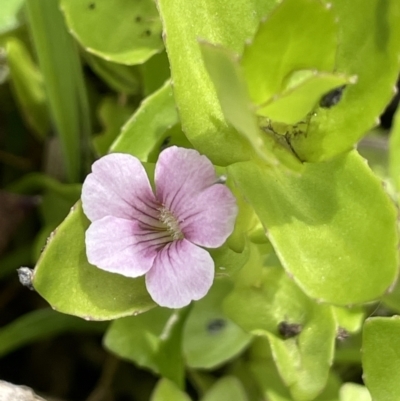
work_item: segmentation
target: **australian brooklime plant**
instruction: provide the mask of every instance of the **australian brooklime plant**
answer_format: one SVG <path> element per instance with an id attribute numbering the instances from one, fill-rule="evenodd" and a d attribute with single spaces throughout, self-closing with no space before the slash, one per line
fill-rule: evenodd
<path id="1" fill-rule="evenodd" d="M 151 401 L 373 401 L 398 401 L 400 397 L 400 286 L 396 284 L 399 271 L 398 205 L 400 186 L 400 113 L 394 116 L 389 139 L 378 120 L 394 95 L 400 69 L 400 2 L 396 0 L 130 0 L 30 0 L 23 6 L 38 65 L 29 54 L 27 41 L 9 30 L 3 36 L 15 97 L 28 124 L 43 142 L 52 126 L 62 153 L 61 179 L 44 185 L 59 197 L 42 204 L 43 226 L 35 244 L 37 259 L 30 284 L 57 312 L 49 320 L 66 313 L 89 321 L 112 321 L 104 329 L 103 346 L 111 353 L 157 376 L 159 382 L 151 391 Z"/>

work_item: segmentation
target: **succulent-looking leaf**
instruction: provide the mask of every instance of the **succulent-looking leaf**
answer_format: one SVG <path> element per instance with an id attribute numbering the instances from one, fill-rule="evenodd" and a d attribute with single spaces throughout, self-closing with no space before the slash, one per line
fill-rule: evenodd
<path id="1" fill-rule="evenodd" d="M 89 225 L 89 222 L 82 212 L 81 204 L 77 203 L 63 223 L 50 235 L 47 244 L 35 268 L 33 284 L 38 293 L 49 302 L 54 309 L 61 312 L 78 316 L 90 320 L 109 320 L 124 316 L 141 313 L 150 309 L 155 305 L 146 290 L 143 278 L 132 279 L 103 271 L 88 263 L 85 251 L 85 231 Z"/>
<path id="2" fill-rule="evenodd" d="M 67 24 L 71 32 L 86 50 L 106 60 L 129 65 L 140 64 L 162 50 L 161 25 L 154 2 L 150 0 L 139 1 L 117 0 L 110 2 L 106 0 L 92 0 L 88 1 L 74 0 L 61 0 L 61 8 L 65 15 Z"/>
<path id="3" fill-rule="evenodd" d="M 266 229 L 269 238 L 284 268 L 291 274 L 302 289 L 311 297 L 338 305 L 346 305 L 370 301 L 381 296 L 393 282 L 397 275 L 397 252 L 396 211 L 391 201 L 385 193 L 380 182 L 369 169 L 365 162 L 354 150 L 327 163 L 307 164 L 301 178 L 249 162 L 232 165 L 227 169 L 255 210 Z"/>

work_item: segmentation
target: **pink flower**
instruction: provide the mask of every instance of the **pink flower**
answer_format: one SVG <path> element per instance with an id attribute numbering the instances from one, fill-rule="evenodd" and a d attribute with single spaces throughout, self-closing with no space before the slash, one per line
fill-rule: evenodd
<path id="1" fill-rule="evenodd" d="M 235 198 L 226 186 L 218 182 L 213 165 L 206 157 L 191 149 L 174 147 L 166 148 L 160 155 L 155 170 L 155 194 L 153 192 L 144 168 L 138 159 L 130 155 L 116 153 L 107 155 L 95 162 L 83 185 L 82 194 L 83 210 L 92 223 L 86 233 L 86 251 L 89 262 L 101 269 L 129 277 L 136 277 L 146 275 L 146 287 L 154 301 L 159 305 L 174 308 L 182 307 L 205 296 L 212 284 L 214 276 L 214 263 L 208 252 L 201 247 L 215 248 L 221 246 L 232 232 L 237 212 Z"/>

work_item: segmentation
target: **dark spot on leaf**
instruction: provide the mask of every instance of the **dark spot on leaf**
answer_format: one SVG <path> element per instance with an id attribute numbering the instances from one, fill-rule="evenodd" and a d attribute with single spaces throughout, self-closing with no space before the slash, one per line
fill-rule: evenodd
<path id="1" fill-rule="evenodd" d="M 278 328 L 279 334 L 282 336 L 286 339 L 294 337 L 301 333 L 302 327 L 300 324 L 293 323 L 289 323 L 285 321 L 283 321 L 279 323 Z"/>
<path id="2" fill-rule="evenodd" d="M 142 36 L 148 37 L 151 36 L 152 33 L 151 30 L 148 29 L 146 30 L 142 33 Z"/>
<path id="3" fill-rule="evenodd" d="M 210 334 L 216 334 L 222 331 L 226 326 L 226 320 L 225 320 L 221 318 L 217 318 L 209 322 L 207 326 L 207 332 Z"/>
<path id="4" fill-rule="evenodd" d="M 141 16 L 136 16 L 135 21 L 138 23 L 142 21 L 142 20 Z"/>
<path id="5" fill-rule="evenodd" d="M 32 284 L 33 270 L 27 267 L 22 267 L 18 269 L 17 270 L 17 271 L 20 283 L 24 286 L 30 289 L 30 290 L 34 290 L 34 288 Z"/>
<path id="6" fill-rule="evenodd" d="M 343 91 L 345 89 L 345 85 L 334 89 L 323 96 L 320 101 L 320 106 L 324 108 L 329 108 L 337 104 L 338 104 L 342 97 Z"/>
<path id="7" fill-rule="evenodd" d="M 97 5 L 93 2 L 89 4 L 89 9 L 91 9 L 91 10 L 95 9 L 96 6 Z"/>

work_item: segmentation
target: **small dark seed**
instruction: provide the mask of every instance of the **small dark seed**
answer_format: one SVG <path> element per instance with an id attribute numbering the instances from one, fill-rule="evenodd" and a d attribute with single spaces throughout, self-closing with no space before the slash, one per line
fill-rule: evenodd
<path id="1" fill-rule="evenodd" d="M 220 317 L 209 322 L 207 326 L 207 331 L 211 334 L 216 334 L 218 333 L 225 328 L 226 324 L 226 321 Z"/>
<path id="2" fill-rule="evenodd" d="M 280 322 L 278 326 L 278 330 L 280 335 L 287 339 L 290 338 L 297 336 L 301 332 L 302 328 L 303 327 L 299 324 L 294 323 L 290 323 L 284 321 Z"/>
<path id="3" fill-rule="evenodd" d="M 337 104 L 338 104 L 342 97 L 345 86 L 341 86 L 341 87 L 336 88 L 326 94 L 321 98 L 320 102 L 320 106 L 324 108 L 329 108 Z"/>
<path id="4" fill-rule="evenodd" d="M 142 21 L 142 20 L 141 16 L 137 16 L 135 19 L 136 22 L 138 23 Z"/>
<path id="5" fill-rule="evenodd" d="M 90 3 L 89 5 L 89 9 L 95 9 L 96 5 L 95 3 Z"/>

